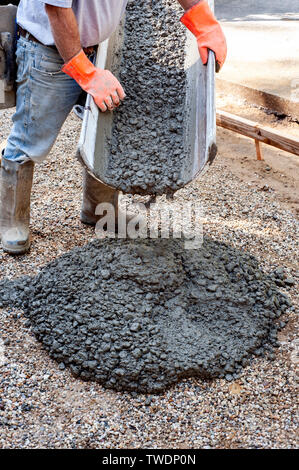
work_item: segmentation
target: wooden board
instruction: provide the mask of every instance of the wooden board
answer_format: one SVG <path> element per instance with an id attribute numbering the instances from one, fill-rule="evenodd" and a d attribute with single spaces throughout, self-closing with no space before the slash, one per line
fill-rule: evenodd
<path id="1" fill-rule="evenodd" d="M 299 140 L 280 131 L 276 131 L 269 127 L 262 126 L 258 123 L 235 115 L 224 111 L 218 111 L 216 114 L 216 119 L 217 125 L 224 128 L 261 142 L 291 153 L 299 156 Z"/>

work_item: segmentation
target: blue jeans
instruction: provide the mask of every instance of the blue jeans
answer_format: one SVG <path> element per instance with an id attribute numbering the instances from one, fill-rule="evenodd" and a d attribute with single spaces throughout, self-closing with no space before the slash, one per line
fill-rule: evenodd
<path id="1" fill-rule="evenodd" d="M 37 163 L 43 161 L 49 153 L 66 118 L 78 100 L 82 90 L 77 82 L 60 70 L 64 62 L 56 50 L 31 41 L 22 37 L 18 39 L 17 50 L 17 98 L 16 111 L 13 117 L 13 125 L 11 133 L 8 139 L 4 155 L 6 159 L 22 162 L 30 159 Z"/>

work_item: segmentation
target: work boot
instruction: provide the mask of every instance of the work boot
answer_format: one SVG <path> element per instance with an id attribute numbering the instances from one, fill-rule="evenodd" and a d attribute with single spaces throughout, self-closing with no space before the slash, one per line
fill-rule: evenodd
<path id="1" fill-rule="evenodd" d="M 30 201 L 33 178 L 34 164 L 31 160 L 21 163 L 11 160 L 9 160 L 2 156 L 1 169 L 0 217 L 0 228 L 3 250 L 8 253 L 14 255 L 18 255 L 23 254 L 29 250 L 30 246 L 30 235 L 29 231 L 30 215 Z"/>
<path id="2" fill-rule="evenodd" d="M 120 218 L 127 225 L 136 215 L 129 212 L 125 214 L 120 212 L 119 205 L 119 192 L 102 183 L 97 180 L 84 169 L 83 172 L 83 200 L 81 212 L 81 221 L 82 223 L 95 226 L 97 223 L 104 215 L 97 215 L 95 214 L 98 204 L 105 203 L 112 204 L 114 208 L 115 220 L 115 231 L 118 231 L 118 222 Z"/>
<path id="3" fill-rule="evenodd" d="M 96 208 L 100 203 L 109 203 L 113 205 L 115 212 L 115 217 L 117 222 L 118 216 L 118 202 L 119 192 L 98 181 L 84 169 L 83 172 L 83 199 L 81 213 L 81 222 L 85 224 L 92 225 L 96 225 L 101 216 L 98 216 L 95 214 Z"/>

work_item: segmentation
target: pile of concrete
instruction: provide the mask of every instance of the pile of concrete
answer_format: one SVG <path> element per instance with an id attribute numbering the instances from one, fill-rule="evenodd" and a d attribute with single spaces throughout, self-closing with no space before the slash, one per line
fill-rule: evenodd
<path id="1" fill-rule="evenodd" d="M 81 248 L 74 249 L 43 268 L 37 276 L 21 278 L 13 282 L 5 281 L 0 284 L 0 307 L 15 307 L 23 310 L 35 335 L 52 357 L 58 361 L 62 370 L 67 366 L 75 376 L 87 380 L 94 380 L 109 388 L 142 392 L 158 392 L 183 377 L 196 376 L 207 378 L 223 377 L 232 381 L 253 355 L 273 355 L 272 347 L 277 345 L 276 330 L 284 324 L 276 320 L 290 305 L 288 298 L 280 292 L 278 286 L 284 285 L 280 271 L 269 276 L 262 272 L 256 258 L 220 243 L 205 238 L 202 249 L 185 251 L 183 240 L 96 240 Z"/>
<path id="2" fill-rule="evenodd" d="M 121 64 L 113 71 L 119 78 L 126 91 L 127 98 L 122 106 L 114 112 L 110 155 L 102 178 L 106 183 L 127 193 L 152 194 L 171 193 L 185 185 L 180 177 L 187 151 L 184 143 L 185 133 L 187 79 L 184 67 L 185 61 L 186 29 L 179 21 L 182 10 L 177 2 L 170 0 L 145 0 L 139 3 L 134 0 L 128 3 Z"/>

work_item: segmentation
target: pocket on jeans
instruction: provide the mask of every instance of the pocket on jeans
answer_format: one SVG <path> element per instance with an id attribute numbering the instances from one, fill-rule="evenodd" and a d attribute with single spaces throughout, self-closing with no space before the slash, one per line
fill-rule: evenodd
<path id="1" fill-rule="evenodd" d="M 58 56 L 57 58 L 42 56 L 40 60 L 35 64 L 34 64 L 33 68 L 42 73 L 50 76 L 55 75 L 62 73 L 61 69 L 63 65 L 63 60 Z"/>
<path id="2" fill-rule="evenodd" d="M 61 70 L 55 71 L 44 70 L 39 68 L 34 67 L 33 66 L 31 70 L 34 72 L 38 72 L 41 76 L 42 75 L 50 77 L 61 75 L 65 75 Z"/>

